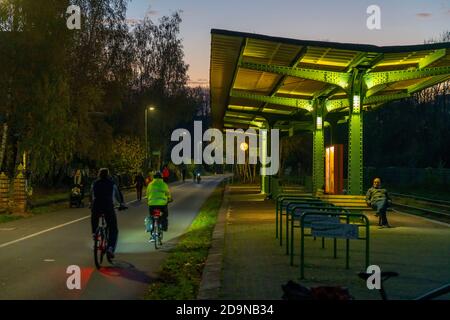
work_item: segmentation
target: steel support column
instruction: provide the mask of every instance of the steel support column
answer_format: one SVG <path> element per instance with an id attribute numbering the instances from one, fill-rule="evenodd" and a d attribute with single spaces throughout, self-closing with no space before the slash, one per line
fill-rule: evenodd
<path id="1" fill-rule="evenodd" d="M 363 104 L 365 92 L 363 85 L 363 80 L 364 72 L 356 69 L 353 78 L 352 85 L 349 96 L 351 100 L 350 103 L 349 128 L 348 151 L 348 194 L 359 195 L 363 193 L 363 108 Z"/>
<path id="2" fill-rule="evenodd" d="M 324 122 L 325 100 L 321 99 L 316 101 L 315 106 L 314 116 L 313 145 L 313 170 L 312 177 L 313 193 L 317 192 L 318 189 L 322 189 L 324 185 L 324 177 L 325 173 L 324 162 L 325 153 L 324 142 Z"/>
<path id="3" fill-rule="evenodd" d="M 264 194 L 269 195 L 270 193 L 270 176 L 267 175 L 266 170 L 266 166 L 268 150 L 270 149 L 270 127 L 266 127 L 265 129 L 267 130 L 267 134 L 262 134 L 262 132 L 260 132 L 261 139 L 261 143 L 260 147 L 262 150 L 266 150 L 266 152 L 262 152 L 261 167 L 262 170 L 261 175 L 261 193 Z"/>

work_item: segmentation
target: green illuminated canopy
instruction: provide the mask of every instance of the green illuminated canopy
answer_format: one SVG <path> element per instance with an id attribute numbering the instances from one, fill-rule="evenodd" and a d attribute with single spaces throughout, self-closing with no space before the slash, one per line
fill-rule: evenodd
<path id="1" fill-rule="evenodd" d="M 333 113 L 342 118 L 347 115 L 353 101 L 355 74 L 362 74 L 361 83 L 363 95 L 363 108 L 407 97 L 416 92 L 450 79 L 450 43 L 427 44 L 423 45 L 381 47 L 369 45 L 297 40 L 237 32 L 212 29 L 210 77 L 211 101 L 214 126 L 220 128 L 236 128 L 259 127 L 267 120 L 280 127 L 284 127 L 288 120 L 293 127 L 309 128 L 317 100 L 324 101 L 325 114 Z"/>

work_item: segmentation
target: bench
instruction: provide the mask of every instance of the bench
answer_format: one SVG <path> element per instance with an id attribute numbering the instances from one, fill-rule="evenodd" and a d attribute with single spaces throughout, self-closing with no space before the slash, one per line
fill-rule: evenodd
<path id="1" fill-rule="evenodd" d="M 328 195 L 325 194 L 317 196 L 322 200 L 351 211 L 356 210 L 361 211 L 365 211 L 372 209 L 366 205 L 365 196 L 361 195 Z"/>

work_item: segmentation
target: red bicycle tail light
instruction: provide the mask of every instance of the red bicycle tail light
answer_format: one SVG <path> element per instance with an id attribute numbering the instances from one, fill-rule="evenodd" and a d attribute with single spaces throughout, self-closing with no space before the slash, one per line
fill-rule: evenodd
<path id="1" fill-rule="evenodd" d="M 161 210 L 159 209 L 154 209 L 152 213 L 152 215 L 156 217 L 160 217 L 161 215 Z"/>

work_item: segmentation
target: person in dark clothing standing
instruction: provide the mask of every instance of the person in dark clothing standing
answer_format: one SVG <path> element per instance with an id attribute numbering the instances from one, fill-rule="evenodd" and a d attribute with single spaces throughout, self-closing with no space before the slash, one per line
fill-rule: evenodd
<path id="1" fill-rule="evenodd" d="M 185 182 L 186 174 L 186 167 L 184 163 L 182 166 L 181 173 L 182 171 L 182 179 L 183 183 Z"/>
<path id="2" fill-rule="evenodd" d="M 145 178 L 144 178 L 142 173 L 138 173 L 135 177 L 135 183 L 137 195 L 137 200 L 140 201 L 141 201 L 142 197 L 142 190 L 144 186 L 145 182 Z"/>
<path id="3" fill-rule="evenodd" d="M 375 178 L 373 182 L 373 186 L 367 191 L 366 197 L 366 201 L 367 205 L 373 208 L 376 212 L 379 217 L 379 226 L 383 228 L 389 228 L 391 227 L 388 222 L 386 213 L 390 200 L 389 196 L 386 189 L 381 188 L 381 178 Z"/>
<path id="4" fill-rule="evenodd" d="M 121 206 L 124 206 L 123 201 L 117 186 L 109 176 L 109 171 L 106 167 L 99 170 L 99 178 L 93 183 L 91 195 L 92 199 L 91 218 L 91 223 L 93 238 L 94 236 L 99 224 L 99 219 L 102 214 L 104 214 L 108 229 L 108 243 L 107 254 L 110 259 L 114 258 L 114 252 L 116 247 L 118 235 L 118 228 L 116 214 L 114 208 L 114 200 L 120 203 Z"/>

